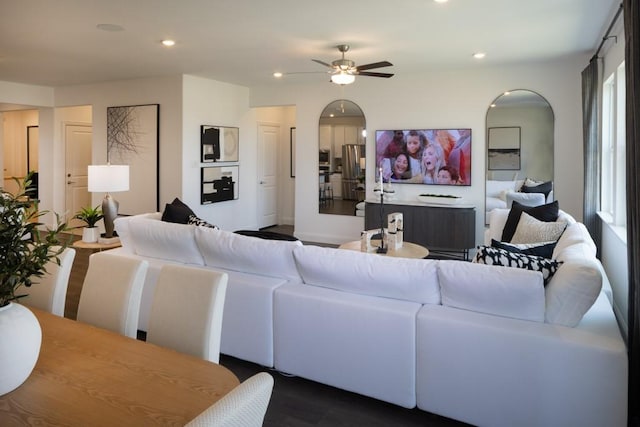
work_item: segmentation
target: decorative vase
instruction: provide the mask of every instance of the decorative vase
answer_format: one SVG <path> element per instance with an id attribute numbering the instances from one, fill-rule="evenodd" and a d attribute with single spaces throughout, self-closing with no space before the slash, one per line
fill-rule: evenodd
<path id="1" fill-rule="evenodd" d="M 34 368 L 39 355 L 41 344 L 42 334 L 40 325 L 34 314 L 27 308 L 17 303 L 10 303 L 0 309 L 0 367 L 0 396 L 10 392 L 20 386 L 29 376 Z"/>
<path id="2" fill-rule="evenodd" d="M 83 230 L 82 241 L 88 243 L 93 243 L 97 242 L 100 235 L 98 227 L 85 227 Z"/>

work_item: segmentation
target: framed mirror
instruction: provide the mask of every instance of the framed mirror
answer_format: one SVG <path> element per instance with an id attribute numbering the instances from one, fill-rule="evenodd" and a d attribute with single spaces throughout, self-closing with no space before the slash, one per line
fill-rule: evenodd
<path id="1" fill-rule="evenodd" d="M 341 99 L 332 102 L 325 107 L 319 119 L 319 145 L 318 149 L 319 195 L 319 213 L 325 214 L 348 215 L 356 215 L 356 205 L 365 199 L 365 165 L 366 125 L 365 117 L 359 106 L 352 101 Z"/>
<path id="2" fill-rule="evenodd" d="M 538 204 L 547 203 L 553 200 L 553 191 L 546 191 L 549 187 L 553 189 L 554 169 L 554 114 L 550 105 L 544 97 L 530 90 L 512 90 L 499 95 L 489 106 L 486 117 L 487 143 L 486 157 L 485 222 L 488 223 L 489 212 L 496 208 L 508 208 L 513 199 L 525 204 Z M 527 191 L 536 184 L 544 185 L 540 190 L 544 197 L 529 198 L 521 192 L 523 184 L 528 184 Z"/>

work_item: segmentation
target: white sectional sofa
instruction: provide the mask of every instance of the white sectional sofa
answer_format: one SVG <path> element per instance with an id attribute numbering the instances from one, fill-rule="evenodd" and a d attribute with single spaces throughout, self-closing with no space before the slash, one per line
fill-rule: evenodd
<path id="1" fill-rule="evenodd" d="M 159 213 L 120 218 L 114 223 L 124 246 L 114 252 L 150 261 L 140 316 L 140 330 L 147 324 L 150 302 L 160 266 L 167 263 L 181 263 L 228 272 L 229 276 L 220 352 L 289 373 L 409 408 L 415 407 L 478 426 L 626 426 L 627 384 L 627 352 L 616 323 L 593 244 L 585 228 L 566 215 L 562 218 L 572 223 L 559 240 L 554 256 L 565 261 L 545 288 L 541 272 L 456 261 L 402 259 L 282 241 L 270 241 L 192 225 L 163 223 Z M 504 211 L 488 231 L 487 238 L 498 235 Z"/>

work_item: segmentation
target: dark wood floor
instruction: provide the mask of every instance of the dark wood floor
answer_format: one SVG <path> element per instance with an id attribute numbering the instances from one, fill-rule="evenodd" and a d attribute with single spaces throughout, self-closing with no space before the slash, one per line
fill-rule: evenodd
<path id="1" fill-rule="evenodd" d="M 230 369 L 242 381 L 259 372 L 268 372 L 274 377 L 275 383 L 269 407 L 265 419 L 264 426 L 283 427 L 299 427 L 322 426 L 330 427 L 351 426 L 385 427 L 394 426 L 452 427 L 468 426 L 466 424 L 435 415 L 416 409 L 408 409 L 297 377 L 286 376 L 271 369 L 225 355 L 220 355 L 220 364 Z M 65 317 L 75 319 L 82 285 L 88 266 L 89 256 L 95 251 L 86 249 L 77 249 L 68 287 L 65 311 Z M 275 226 L 267 230 L 293 235 L 293 226 Z M 140 338 L 144 340 L 144 334 L 140 334 Z"/>
<path id="2" fill-rule="evenodd" d="M 345 426 L 388 427 L 393 426 L 454 427 L 469 426 L 467 424 L 435 415 L 416 409 L 408 409 L 297 377 L 290 377 L 273 370 L 221 354 L 220 363 L 234 372 L 242 382 L 258 372 L 269 372 L 273 377 L 275 382 L 271 400 L 265 418 L 264 426 L 274 427 Z"/>

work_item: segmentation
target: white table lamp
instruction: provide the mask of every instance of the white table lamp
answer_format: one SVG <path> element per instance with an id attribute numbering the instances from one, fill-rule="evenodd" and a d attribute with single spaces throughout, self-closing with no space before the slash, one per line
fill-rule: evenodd
<path id="1" fill-rule="evenodd" d="M 88 165 L 88 192 L 102 192 L 106 193 L 102 203 L 102 211 L 104 216 L 105 232 L 105 239 L 113 238 L 114 226 L 114 221 L 117 216 L 119 203 L 109 194 L 113 192 L 129 191 L 129 165 L 114 165 L 109 164 L 105 165 Z"/>

